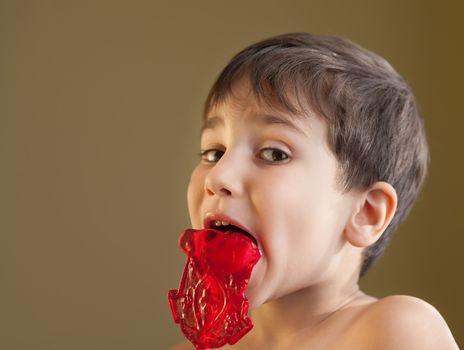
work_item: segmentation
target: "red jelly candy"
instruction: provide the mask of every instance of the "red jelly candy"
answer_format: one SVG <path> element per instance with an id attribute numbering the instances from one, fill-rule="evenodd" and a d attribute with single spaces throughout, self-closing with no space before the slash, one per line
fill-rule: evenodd
<path id="1" fill-rule="evenodd" d="M 179 245 L 188 256 L 180 284 L 179 289 L 171 289 L 168 294 L 169 301 L 175 323 L 179 323 L 182 331 L 198 350 L 221 347 L 227 343 L 234 344 L 253 328 L 252 320 L 247 317 L 249 304 L 244 295 L 251 273 L 252 269 L 260 258 L 261 254 L 254 241 L 245 235 L 237 232 L 223 232 L 211 229 L 199 230 L 188 229 L 180 236 Z"/>

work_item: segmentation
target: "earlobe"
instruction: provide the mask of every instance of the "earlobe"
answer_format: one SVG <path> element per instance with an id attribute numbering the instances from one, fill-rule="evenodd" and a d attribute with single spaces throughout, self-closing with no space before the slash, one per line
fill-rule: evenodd
<path id="1" fill-rule="evenodd" d="M 397 205 L 397 197 L 395 189 L 389 184 L 385 182 L 376 182 L 369 188 L 359 194 L 356 208 L 350 218 L 345 230 L 345 237 L 348 242 L 354 246 L 363 248 L 371 245 L 377 241 L 390 223 L 395 213 Z"/>

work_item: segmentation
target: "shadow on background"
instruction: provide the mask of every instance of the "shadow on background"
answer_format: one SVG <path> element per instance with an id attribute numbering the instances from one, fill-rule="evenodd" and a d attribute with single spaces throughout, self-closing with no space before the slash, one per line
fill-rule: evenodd
<path id="1" fill-rule="evenodd" d="M 413 86 L 426 121 L 432 160 L 427 185 L 407 223 L 403 225 L 385 256 L 362 284 L 371 295 L 409 294 L 421 297 L 436 306 L 447 320 L 459 344 L 463 344 L 464 287 L 462 281 L 463 214 L 462 119 L 463 43 L 462 9 L 452 0 L 429 6 L 422 1 L 294 1 L 287 4 L 275 1 L 215 1 L 152 2 L 148 1 L 0 1 L 0 206 L 0 349 L 163 349 L 182 338 L 178 329 L 172 322 L 167 303 L 167 289 L 177 286 L 185 258 L 176 246 L 178 234 L 189 225 L 185 197 L 189 174 L 196 161 L 197 141 L 202 104 L 211 82 L 234 53 L 254 41 L 283 32 L 302 31 L 343 35 L 386 57 Z"/>

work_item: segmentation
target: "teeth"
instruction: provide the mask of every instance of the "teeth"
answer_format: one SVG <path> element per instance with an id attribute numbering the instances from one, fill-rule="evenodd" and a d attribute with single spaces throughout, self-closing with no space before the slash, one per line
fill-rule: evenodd
<path id="1" fill-rule="evenodd" d="M 229 224 L 228 222 L 224 221 L 217 220 L 213 222 L 213 225 L 216 226 L 228 226 Z"/>

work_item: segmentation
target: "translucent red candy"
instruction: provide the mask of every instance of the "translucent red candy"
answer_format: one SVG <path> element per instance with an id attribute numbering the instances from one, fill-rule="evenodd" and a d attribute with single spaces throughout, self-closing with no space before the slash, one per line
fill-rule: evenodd
<path id="1" fill-rule="evenodd" d="M 237 232 L 223 232 L 209 229 L 201 230 L 188 229 L 182 234 L 179 240 L 179 246 L 187 255 L 187 261 L 180 284 L 179 289 L 171 289 L 167 295 L 175 322 L 180 324 L 181 329 L 184 334 L 198 350 L 217 348 L 227 344 L 234 344 L 253 328 L 251 319 L 247 315 L 249 305 L 244 293 L 250 277 L 252 269 L 260 258 L 261 254 L 254 241 L 245 235 Z"/>

